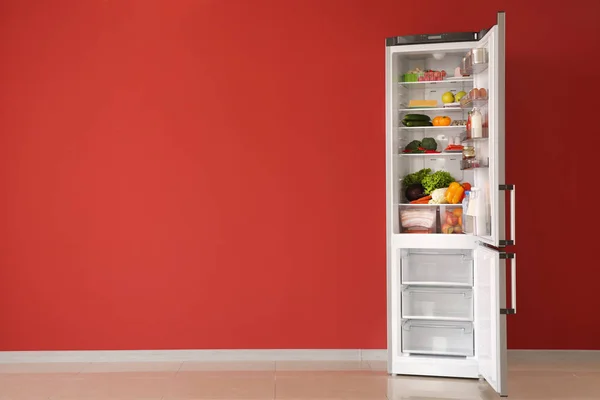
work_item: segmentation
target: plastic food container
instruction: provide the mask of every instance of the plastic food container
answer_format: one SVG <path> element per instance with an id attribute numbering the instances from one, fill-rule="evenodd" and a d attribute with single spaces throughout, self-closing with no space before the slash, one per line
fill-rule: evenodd
<path id="1" fill-rule="evenodd" d="M 404 206 L 401 206 L 400 213 L 400 219 L 401 233 L 423 233 L 427 234 L 436 233 L 437 223 L 437 208 L 424 205 L 413 206 L 408 205 Z"/>
<path id="2" fill-rule="evenodd" d="M 421 80 L 420 78 L 425 74 L 423 73 L 411 73 L 407 74 L 403 74 L 402 77 L 402 81 L 405 82 L 417 82 Z"/>
<path id="3" fill-rule="evenodd" d="M 463 221 L 462 217 L 463 213 L 462 203 L 455 205 L 440 205 L 440 227 L 442 234 L 459 234 L 463 233 L 463 226 L 462 228 Z"/>

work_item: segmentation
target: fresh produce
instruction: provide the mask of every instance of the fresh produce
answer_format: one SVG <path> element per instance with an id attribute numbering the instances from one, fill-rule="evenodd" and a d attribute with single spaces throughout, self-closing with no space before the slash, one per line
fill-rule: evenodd
<path id="1" fill-rule="evenodd" d="M 430 201 L 432 197 L 429 195 L 427 195 L 416 200 L 409 202 L 412 204 L 429 204 Z"/>
<path id="2" fill-rule="evenodd" d="M 428 137 L 426 137 L 422 140 L 421 145 L 421 146 L 427 150 L 437 151 L 437 143 L 434 138 Z"/>
<path id="3" fill-rule="evenodd" d="M 453 93 L 449 91 L 447 92 L 445 92 L 442 96 L 442 102 L 445 103 L 454 103 L 455 101 L 455 97 Z"/>
<path id="4" fill-rule="evenodd" d="M 462 216 L 463 210 L 459 207 L 452 209 L 447 209 L 443 218 L 441 218 L 442 225 L 441 230 L 443 234 L 463 233 L 462 226 Z"/>
<path id="5" fill-rule="evenodd" d="M 432 122 L 433 126 L 448 126 L 451 124 L 452 120 L 447 116 L 436 116 L 433 120 Z"/>
<path id="6" fill-rule="evenodd" d="M 424 190 L 423 186 L 419 183 L 414 183 L 407 187 L 405 193 L 407 200 L 412 201 L 416 200 L 425 196 Z"/>
<path id="7" fill-rule="evenodd" d="M 433 125 L 431 121 L 415 120 L 402 120 L 402 124 L 407 127 L 416 127 L 427 126 L 431 126 Z"/>
<path id="8" fill-rule="evenodd" d="M 463 195 L 465 190 L 461 185 L 460 183 L 456 182 L 452 182 L 449 186 L 446 192 L 445 197 L 448 203 L 451 204 L 457 204 L 461 202 L 463 198 Z"/>
<path id="9" fill-rule="evenodd" d="M 459 91 L 455 96 L 455 101 L 460 101 L 462 97 L 464 97 L 467 93 L 464 91 Z"/>
<path id="10" fill-rule="evenodd" d="M 443 150 L 446 151 L 462 151 L 464 147 L 465 146 L 460 145 L 450 144 Z"/>
<path id="11" fill-rule="evenodd" d="M 432 169 L 426 168 L 418 171 L 417 172 L 406 175 L 403 180 L 404 187 L 407 187 L 413 184 L 417 183 L 421 184 L 424 177 L 430 174 Z"/>
<path id="12" fill-rule="evenodd" d="M 429 116 L 421 114 L 406 114 L 403 119 L 405 121 L 430 121 L 431 119 Z"/>
<path id="13" fill-rule="evenodd" d="M 419 68 L 415 68 L 410 70 L 405 74 L 402 75 L 402 79 L 404 82 L 427 81 L 439 81 L 444 79 L 447 74 L 444 70 L 440 71 L 430 70 L 423 70 Z"/>
<path id="14" fill-rule="evenodd" d="M 408 145 L 405 146 L 403 153 L 437 153 L 437 142 L 432 138 L 424 138 L 423 141 L 415 140 L 411 141 Z"/>
<path id="15" fill-rule="evenodd" d="M 460 185 L 463 187 L 464 191 L 462 196 L 461 201 L 466 197 L 466 192 L 471 190 L 471 184 L 468 182 L 464 182 Z"/>
<path id="16" fill-rule="evenodd" d="M 450 184 L 455 181 L 451 174 L 445 171 L 440 170 L 432 174 L 424 176 L 421 183 L 425 189 L 425 194 L 430 194 L 436 189 L 449 187 Z"/>
<path id="17" fill-rule="evenodd" d="M 433 191 L 432 190 L 431 196 L 430 194 L 431 200 L 430 199 L 429 204 L 447 204 L 447 202 L 445 198 L 445 194 L 447 190 L 446 188 L 441 188 Z"/>
<path id="18" fill-rule="evenodd" d="M 414 140 L 412 141 L 406 145 L 405 150 L 409 150 L 412 151 L 416 150 L 420 147 L 422 146 L 421 141 L 417 140 Z"/>

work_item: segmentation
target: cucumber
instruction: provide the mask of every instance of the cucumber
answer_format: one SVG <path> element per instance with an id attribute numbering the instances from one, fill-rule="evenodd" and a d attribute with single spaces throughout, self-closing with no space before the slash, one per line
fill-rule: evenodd
<path id="1" fill-rule="evenodd" d="M 420 114 L 408 114 L 404 116 L 403 120 L 408 121 L 430 121 L 431 119 L 429 116 Z"/>
<path id="2" fill-rule="evenodd" d="M 403 120 L 402 123 L 407 127 L 412 127 L 429 126 L 433 126 L 433 124 L 429 121 L 407 121 Z"/>

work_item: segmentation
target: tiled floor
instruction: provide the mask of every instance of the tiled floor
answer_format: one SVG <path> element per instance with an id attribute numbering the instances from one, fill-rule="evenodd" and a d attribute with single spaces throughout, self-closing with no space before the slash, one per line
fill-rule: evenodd
<path id="1" fill-rule="evenodd" d="M 385 371 L 385 361 L 351 362 L 276 362 L 168 363 L 0 364 L 0 400 L 82 400 L 117 399 L 124 400 L 141 399 L 156 400 L 211 399 L 265 399 L 324 400 L 353 399 L 378 400 L 432 400 L 436 399 L 479 400 L 498 399 L 497 395 L 482 381 L 458 379 L 443 379 L 408 377 L 389 377 Z M 509 365 L 509 400 L 553 400 L 600 400 L 600 353 L 551 353 L 511 353 Z"/>

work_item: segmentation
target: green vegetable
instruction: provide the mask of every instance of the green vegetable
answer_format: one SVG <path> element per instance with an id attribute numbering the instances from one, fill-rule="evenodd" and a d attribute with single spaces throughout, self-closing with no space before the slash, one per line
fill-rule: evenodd
<path id="1" fill-rule="evenodd" d="M 414 127 L 429 126 L 433 126 L 432 122 L 428 121 L 422 121 L 404 120 L 403 119 L 402 124 L 408 127 Z"/>
<path id="2" fill-rule="evenodd" d="M 456 180 L 448 172 L 439 170 L 430 175 L 426 175 L 421 182 L 425 190 L 425 194 L 428 195 L 432 193 L 435 189 L 446 188 Z"/>
<path id="3" fill-rule="evenodd" d="M 430 137 L 427 137 L 422 140 L 421 145 L 423 147 L 427 150 L 433 150 L 433 151 L 437 150 L 437 143 L 434 139 Z"/>
<path id="4" fill-rule="evenodd" d="M 431 119 L 429 116 L 421 114 L 408 114 L 404 116 L 403 120 L 406 121 L 430 121 Z"/>
<path id="5" fill-rule="evenodd" d="M 421 143 L 421 141 L 416 140 L 412 140 L 405 148 L 405 150 L 415 151 L 416 150 L 420 147 L 422 146 Z"/>
<path id="6" fill-rule="evenodd" d="M 407 188 L 412 185 L 415 184 L 421 184 L 423 179 L 428 175 L 431 173 L 431 169 L 427 168 L 426 168 L 411 174 L 406 175 L 403 180 L 403 184 L 405 188 Z"/>

